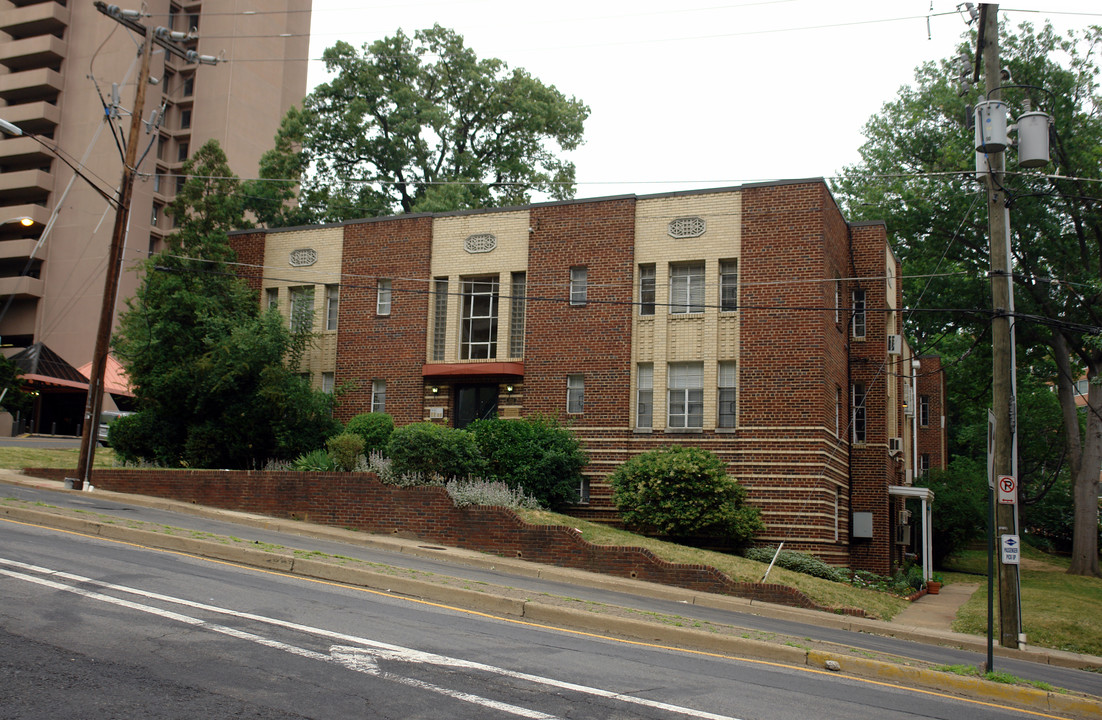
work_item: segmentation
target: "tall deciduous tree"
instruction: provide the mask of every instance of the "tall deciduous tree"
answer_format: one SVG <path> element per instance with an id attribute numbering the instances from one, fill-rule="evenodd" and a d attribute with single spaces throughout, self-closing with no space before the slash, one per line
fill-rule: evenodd
<path id="1" fill-rule="evenodd" d="M 1054 117 L 1053 168 L 1019 173 L 1009 150 L 1007 183 L 1011 205 L 1012 248 L 1015 273 L 1019 374 L 1031 371 L 1056 387 L 1062 419 L 1047 431 L 1062 438 L 1074 489 L 1075 525 L 1071 573 L 1098 575 L 1098 484 L 1102 458 L 1102 348 L 1093 335 L 1102 325 L 1102 122 L 1102 101 L 1097 83 L 1102 27 L 1062 39 L 1047 25 L 1039 31 L 1024 23 L 1014 34 L 1003 30 L 1002 57 L 1013 78 L 1002 93 L 1015 115 L 1025 110 L 1027 101 Z M 914 314 L 909 329 L 920 350 L 934 350 L 941 338 L 964 335 L 978 338 L 986 329 L 987 319 L 958 309 L 991 307 L 985 191 L 975 180 L 974 133 L 965 123 L 977 93 L 958 98 L 956 85 L 957 59 L 921 65 L 912 86 L 907 86 L 866 125 L 861 164 L 847 168 L 833 188 L 854 219 L 885 218 L 905 265 L 904 295 L 908 307 L 957 309 Z M 1072 384 L 1084 373 L 1092 379 L 1085 409 L 1077 409 Z M 960 52 L 972 55 L 975 38 L 964 41 Z M 1029 467 L 1037 458 L 1025 458 L 1020 466 Z"/>
<path id="2" fill-rule="evenodd" d="M 533 190 L 564 200 L 574 193 L 575 166 L 559 155 L 580 145 L 589 108 L 519 69 L 511 69 L 500 59 L 479 59 L 458 34 L 438 25 L 408 37 L 402 31 L 364 47 L 362 54 L 343 41 L 323 52 L 326 69 L 336 76 L 307 95 L 302 110 L 292 109 L 277 134 L 277 146 L 262 162 L 262 177 L 303 178 L 298 210 L 289 214 L 271 201 L 282 192 L 274 185 L 253 194 L 269 201 L 257 218 L 269 225 L 301 220 L 329 221 L 397 212 L 436 211 L 527 203 Z"/>
<path id="3" fill-rule="evenodd" d="M 245 224 L 238 184 L 217 141 L 210 141 L 183 166 L 188 179 L 170 208 L 178 229 L 166 239 L 166 250 L 151 257 L 143 267 L 144 277 L 135 297 L 129 299 L 112 342 L 136 390 L 139 415 L 124 419 L 113 442 L 121 455 L 177 466 L 246 468 L 257 466 L 272 458 L 288 458 L 320 446 L 338 427 L 331 417 L 332 396 L 311 390 L 306 381 L 296 375 L 298 360 L 309 336 L 292 334 L 274 310 L 261 315 L 257 295 L 226 265 L 235 258 L 226 231 Z"/>

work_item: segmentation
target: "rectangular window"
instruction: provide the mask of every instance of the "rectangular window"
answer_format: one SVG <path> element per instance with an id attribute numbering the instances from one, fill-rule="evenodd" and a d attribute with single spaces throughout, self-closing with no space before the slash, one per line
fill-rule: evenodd
<path id="1" fill-rule="evenodd" d="M 567 375 L 567 412 L 571 414 L 579 414 L 584 412 L 584 375 L 580 374 Z"/>
<path id="2" fill-rule="evenodd" d="M 177 175 L 175 183 L 175 193 L 179 195 L 182 191 L 186 182 L 187 178 L 182 175 Z"/>
<path id="3" fill-rule="evenodd" d="M 585 305 L 587 302 L 587 267 L 572 267 L 570 270 L 570 305 Z"/>
<path id="4" fill-rule="evenodd" d="M 180 119 L 180 129 L 190 129 L 192 120 L 192 110 L 189 108 L 185 108 L 181 110 Z"/>
<path id="5" fill-rule="evenodd" d="M 841 302 L 842 286 L 840 278 L 834 281 L 834 291 L 835 323 L 841 323 Z"/>
<path id="6" fill-rule="evenodd" d="M 852 307 L 853 311 L 852 332 L 852 337 L 863 339 L 866 335 L 866 298 L 865 291 L 859 289 L 852 292 Z"/>
<path id="7" fill-rule="evenodd" d="M 191 97 L 194 93 L 194 76 L 192 75 L 184 78 L 182 86 L 182 95 L 185 97 Z"/>
<path id="8" fill-rule="evenodd" d="M 738 307 L 738 265 L 737 260 L 720 261 L 720 311 L 735 311 Z"/>
<path id="9" fill-rule="evenodd" d="M 720 361 L 718 365 L 718 427 L 723 428 L 735 428 L 737 408 L 736 397 L 736 380 L 737 376 L 736 365 L 735 361 Z"/>
<path id="10" fill-rule="evenodd" d="M 311 332 L 313 327 L 314 303 L 314 290 L 312 286 L 290 287 L 290 328 L 292 332 Z"/>
<path id="11" fill-rule="evenodd" d="M 653 428 L 653 363 L 639 363 L 637 370 L 637 411 L 636 428 Z"/>
<path id="12" fill-rule="evenodd" d="M 640 315 L 655 315 L 656 291 L 656 268 L 655 264 L 645 264 L 639 266 L 639 311 Z"/>
<path id="13" fill-rule="evenodd" d="M 179 142 L 177 147 L 178 151 L 177 155 L 177 159 L 180 163 L 184 161 L 188 158 L 189 147 L 187 142 Z"/>
<path id="14" fill-rule="evenodd" d="M 163 175 L 159 171 L 153 175 L 153 189 L 155 193 L 160 193 Z"/>
<path id="15" fill-rule="evenodd" d="M 383 379 L 372 379 L 372 388 L 371 411 L 382 413 L 386 411 L 386 381 Z"/>
<path id="16" fill-rule="evenodd" d="M 670 266 L 670 312 L 674 314 L 702 313 L 704 309 L 705 288 L 704 290 L 705 268 L 703 261 L 694 263 L 676 264 Z"/>
<path id="17" fill-rule="evenodd" d="M 166 154 L 165 149 L 167 145 L 168 138 L 162 135 L 158 137 L 157 146 L 157 159 L 162 160 L 166 160 Z"/>
<path id="18" fill-rule="evenodd" d="M 835 422 L 835 434 L 837 438 L 840 438 L 840 419 L 842 404 L 842 392 L 841 388 L 836 386 Z"/>
<path id="19" fill-rule="evenodd" d="M 526 297 L 526 272 L 521 272 L 512 272 L 511 289 L 510 334 L 510 357 L 517 358 L 523 357 L 524 352 Z"/>
<path id="20" fill-rule="evenodd" d="M 160 215 L 163 211 L 163 206 L 157 203 L 152 204 L 152 209 L 150 223 L 152 227 L 157 227 Z"/>
<path id="21" fill-rule="evenodd" d="M 919 461 L 918 476 L 924 476 L 928 474 L 930 469 L 930 455 L 927 453 L 921 453 Z"/>
<path id="22" fill-rule="evenodd" d="M 668 367 L 668 427 L 678 429 L 699 429 L 703 427 L 703 364 L 699 362 L 686 362 L 684 363 L 670 363 Z"/>
<path id="23" fill-rule="evenodd" d="M 389 279 L 379 279 L 377 282 L 377 298 L 376 315 L 388 315 L 391 313 L 392 293 L 392 281 Z"/>
<path id="24" fill-rule="evenodd" d="M 335 380 L 335 374 L 332 372 L 324 372 L 321 374 L 322 384 L 322 391 L 331 394 L 334 392 Z"/>
<path id="25" fill-rule="evenodd" d="M 464 360 L 496 358 L 499 289 L 498 278 L 494 275 L 463 280 L 461 327 L 460 334 L 460 359 Z"/>
<path id="26" fill-rule="evenodd" d="M 279 292 L 278 288 L 267 288 L 265 292 L 266 298 L 266 307 L 269 309 L 278 309 L 279 299 Z"/>
<path id="27" fill-rule="evenodd" d="M 866 418 L 867 420 L 865 401 L 866 403 L 866 390 L 864 384 L 856 383 L 851 386 L 851 416 L 852 442 L 856 444 L 862 444 L 866 442 Z"/>
<path id="28" fill-rule="evenodd" d="M 928 427 L 930 419 L 930 401 L 929 396 L 921 395 L 919 398 L 919 425 Z"/>
<path id="29" fill-rule="evenodd" d="M 339 285 L 326 285 L 326 330 L 336 330 L 339 311 Z"/>
<path id="30" fill-rule="evenodd" d="M 446 344 L 448 295 L 448 278 L 435 278 L 434 283 L 434 315 L 433 338 L 433 360 L 437 362 L 444 361 Z"/>

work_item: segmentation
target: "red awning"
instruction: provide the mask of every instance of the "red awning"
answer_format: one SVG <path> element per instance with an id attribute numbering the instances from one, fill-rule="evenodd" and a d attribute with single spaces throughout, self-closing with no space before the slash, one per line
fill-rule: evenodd
<path id="1" fill-rule="evenodd" d="M 518 379 L 523 379 L 524 373 L 524 362 L 468 362 L 466 363 L 442 363 L 424 364 L 423 369 L 423 377 L 482 377 L 486 376 L 511 377 Z"/>

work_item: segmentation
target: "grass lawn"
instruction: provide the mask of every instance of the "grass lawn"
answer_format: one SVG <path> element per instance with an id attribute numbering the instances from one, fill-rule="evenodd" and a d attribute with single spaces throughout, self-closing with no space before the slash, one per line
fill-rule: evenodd
<path id="1" fill-rule="evenodd" d="M 1020 569 L 1022 624 L 1029 644 L 1102 657 L 1102 579 L 1069 575 L 1065 572 L 1070 562 L 1065 558 L 1045 554 L 1023 543 L 1023 554 Z M 958 613 L 953 629 L 964 633 L 986 635 L 987 591 L 986 577 L 987 551 L 970 550 L 959 553 L 947 565 L 946 580 L 981 582 L 980 588 Z M 996 598 L 994 628 L 998 634 L 998 603 Z"/>
<path id="2" fill-rule="evenodd" d="M 0 468 L 19 470 L 26 467 L 63 468 L 76 468 L 79 458 L 79 448 L 65 449 L 27 448 L 6 446 L 0 448 Z M 98 468 L 110 468 L 115 466 L 114 451 L 109 448 L 97 447 L 94 454 L 93 467 Z"/>

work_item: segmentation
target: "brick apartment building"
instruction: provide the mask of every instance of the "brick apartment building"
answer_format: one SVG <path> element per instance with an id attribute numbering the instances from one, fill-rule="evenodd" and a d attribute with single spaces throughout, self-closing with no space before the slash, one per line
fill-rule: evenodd
<path id="1" fill-rule="evenodd" d="M 623 196 L 487 210 L 374 218 L 324 226 L 234 233 L 233 239 L 245 275 L 266 304 L 292 318 L 310 317 L 319 339 L 303 368 L 320 388 L 347 387 L 339 411 L 342 420 L 372 410 L 388 412 L 399 425 L 426 420 L 461 427 L 477 417 L 551 415 L 570 423 L 591 456 L 577 516 L 615 520 L 607 474 L 631 455 L 672 443 L 702 446 L 719 454 L 762 512 L 767 528 L 758 541 L 813 553 L 834 564 L 886 572 L 919 540 L 910 536 L 906 499 L 921 503 L 928 519 L 930 494 L 911 485 L 916 470 L 944 466 L 944 381 L 937 357 L 913 357 L 900 329 L 900 268 L 881 223 L 846 223 L 824 182 L 814 179 L 647 196 Z"/>

